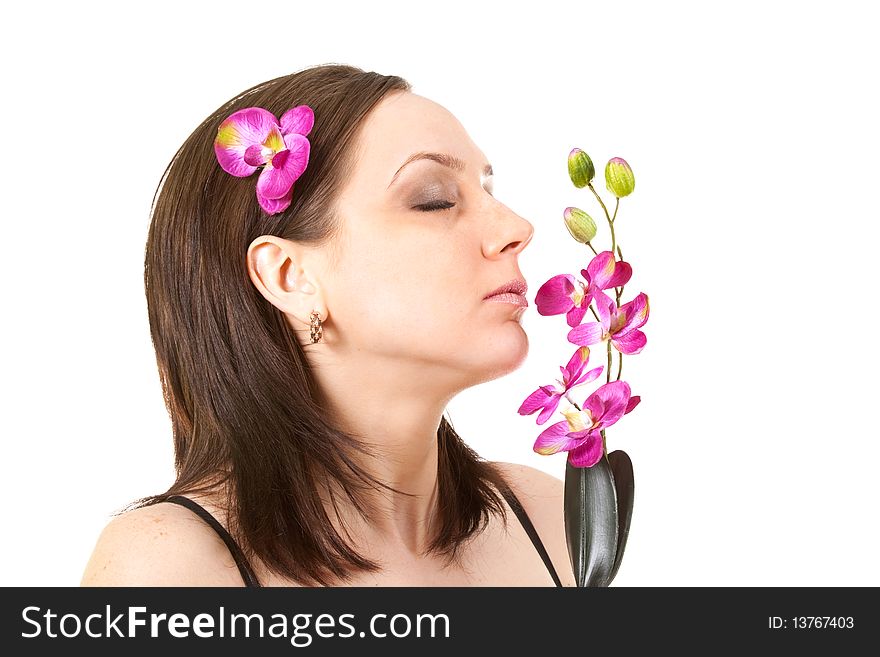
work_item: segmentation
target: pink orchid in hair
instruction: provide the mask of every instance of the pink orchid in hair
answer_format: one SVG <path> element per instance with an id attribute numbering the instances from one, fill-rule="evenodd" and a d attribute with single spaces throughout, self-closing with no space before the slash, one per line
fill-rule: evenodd
<path id="1" fill-rule="evenodd" d="M 595 256 L 586 268 L 580 271 L 587 284 L 577 280 L 574 276 L 567 274 L 554 276 L 543 284 L 536 294 L 535 302 L 539 315 L 550 315 L 566 313 L 568 326 L 575 327 L 579 325 L 593 298 L 602 290 L 625 285 L 632 277 L 632 269 L 628 262 L 615 260 L 611 251 L 603 251 Z"/>
<path id="2" fill-rule="evenodd" d="M 536 424 L 543 424 L 555 411 L 563 396 L 567 396 L 569 391 L 575 387 L 591 382 L 599 376 L 605 367 L 600 366 L 584 373 L 583 371 L 588 363 L 590 352 L 589 347 L 583 346 L 576 350 L 565 367 L 561 366 L 562 380 L 557 380 L 557 386 L 549 385 L 541 386 L 528 396 L 523 402 L 518 410 L 520 415 L 529 415 L 540 409 L 542 409 L 536 420 Z"/>
<path id="3" fill-rule="evenodd" d="M 604 446 L 601 431 L 617 422 L 621 417 L 634 409 L 640 401 L 640 396 L 631 396 L 630 384 L 619 380 L 602 385 L 585 400 L 582 411 L 574 407 L 562 413 L 567 418 L 550 426 L 539 435 L 534 445 L 534 451 L 543 455 L 550 455 L 562 451 L 569 451 L 568 460 L 573 466 L 581 468 L 592 467 L 601 459 L 604 453 Z"/>
<path id="4" fill-rule="evenodd" d="M 251 176 L 259 167 L 264 166 L 256 185 L 256 193 L 259 204 L 269 215 L 284 211 L 292 201 L 293 184 L 302 174 L 307 167 L 310 151 L 310 142 L 306 137 L 314 125 L 314 112 L 308 105 L 300 105 L 290 109 L 282 115 L 280 122 L 271 112 L 259 107 L 251 107 L 236 111 L 220 124 L 214 144 L 215 154 L 223 170 L 237 177 Z"/>
<path id="5" fill-rule="evenodd" d="M 614 300 L 600 291 L 595 299 L 600 322 L 591 322 L 579 325 L 569 331 L 567 337 L 570 342 L 580 345 L 591 345 L 608 340 L 620 353 L 630 355 L 640 353 L 646 343 L 646 335 L 638 329 L 645 324 L 649 315 L 649 299 L 645 293 L 641 293 L 618 309 Z"/>

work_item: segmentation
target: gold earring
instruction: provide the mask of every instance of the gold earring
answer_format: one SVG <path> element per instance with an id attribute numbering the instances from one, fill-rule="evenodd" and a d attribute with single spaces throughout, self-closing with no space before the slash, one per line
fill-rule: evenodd
<path id="1" fill-rule="evenodd" d="M 316 310 L 313 310 L 310 315 L 310 337 L 311 343 L 316 343 L 321 341 L 323 333 L 322 321 L 319 314 Z"/>

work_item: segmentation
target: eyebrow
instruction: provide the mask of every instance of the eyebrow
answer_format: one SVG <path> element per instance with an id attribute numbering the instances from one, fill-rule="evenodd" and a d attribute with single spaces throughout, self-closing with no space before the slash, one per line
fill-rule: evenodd
<path id="1" fill-rule="evenodd" d="M 439 163 L 444 166 L 460 172 L 466 168 L 464 161 L 452 155 L 442 153 L 421 151 L 412 154 L 408 157 L 394 175 L 389 183 L 388 188 L 393 184 L 402 170 L 409 164 L 415 161 L 425 159 L 432 160 Z M 486 164 L 483 169 L 482 173 L 486 176 L 493 175 L 492 164 Z"/>

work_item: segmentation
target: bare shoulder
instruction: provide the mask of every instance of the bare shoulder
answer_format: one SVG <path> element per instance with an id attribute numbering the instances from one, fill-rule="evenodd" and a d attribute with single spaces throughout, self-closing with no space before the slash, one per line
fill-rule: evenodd
<path id="1" fill-rule="evenodd" d="M 188 509 L 172 503 L 160 503 L 149 506 L 133 509 L 113 518 L 102 531 L 84 571 L 80 586 L 242 586 L 242 581 L 232 557 L 219 535 L 199 517 Z"/>
<path id="2" fill-rule="evenodd" d="M 565 536 L 564 515 L 564 481 L 539 469 L 527 465 L 504 462 L 494 462 L 504 474 L 543 542 L 563 585 L 572 587 L 576 585 L 570 564 Z"/>
<path id="3" fill-rule="evenodd" d="M 515 491 L 519 499 L 521 492 L 524 496 L 544 498 L 548 496 L 561 498 L 564 494 L 564 482 L 560 479 L 537 468 L 522 464 L 505 462 L 495 462 L 496 466 L 500 467 L 508 478 L 512 486 L 516 486 Z M 524 506 L 527 501 L 520 499 Z"/>

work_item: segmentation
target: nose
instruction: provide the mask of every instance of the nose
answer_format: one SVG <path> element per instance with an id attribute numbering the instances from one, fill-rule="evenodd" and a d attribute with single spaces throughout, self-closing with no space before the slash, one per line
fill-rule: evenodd
<path id="1" fill-rule="evenodd" d="M 519 254 L 531 240 L 534 234 L 534 226 L 528 221 L 514 212 L 501 202 L 497 202 L 498 213 L 494 221 L 490 222 L 491 227 L 484 239 L 483 246 L 484 255 L 489 258 L 496 257 L 500 254 Z"/>

